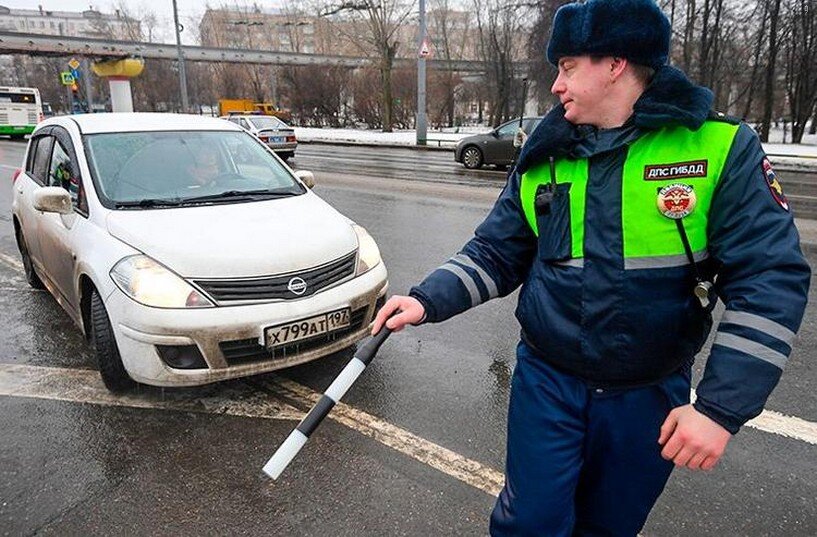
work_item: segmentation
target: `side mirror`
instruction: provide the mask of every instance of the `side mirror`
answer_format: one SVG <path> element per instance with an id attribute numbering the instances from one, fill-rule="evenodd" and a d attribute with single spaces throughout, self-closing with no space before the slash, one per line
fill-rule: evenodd
<path id="1" fill-rule="evenodd" d="M 310 189 L 314 188 L 315 184 L 315 180 L 314 175 L 311 171 L 304 170 L 300 170 L 295 172 L 295 176 L 303 182 Z"/>
<path id="2" fill-rule="evenodd" d="M 33 205 L 36 210 L 44 212 L 48 212 L 62 214 L 69 214 L 73 212 L 72 202 L 69 193 L 64 189 L 60 187 L 42 187 L 37 189 L 33 193 Z"/>

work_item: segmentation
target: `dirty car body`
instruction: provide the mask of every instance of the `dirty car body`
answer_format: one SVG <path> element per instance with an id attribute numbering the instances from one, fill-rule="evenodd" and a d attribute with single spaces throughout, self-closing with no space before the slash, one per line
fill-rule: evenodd
<path id="1" fill-rule="evenodd" d="M 376 309 L 386 297 L 387 273 L 373 238 L 317 196 L 259 140 L 228 121 L 168 114 L 97 114 L 50 119 L 40 124 L 30 140 L 22 170 L 14 179 L 13 206 L 14 225 L 29 283 L 44 285 L 93 342 L 104 381 L 111 390 L 122 386 L 115 376 L 117 356 L 127 381 L 166 386 L 196 385 L 274 370 L 316 359 L 355 344 L 366 335 Z"/>

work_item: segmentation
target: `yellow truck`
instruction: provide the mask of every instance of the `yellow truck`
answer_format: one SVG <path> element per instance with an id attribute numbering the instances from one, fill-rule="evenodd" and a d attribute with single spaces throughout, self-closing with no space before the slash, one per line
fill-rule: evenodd
<path id="1" fill-rule="evenodd" d="M 257 103 L 250 99 L 222 99 L 218 100 L 219 114 L 222 116 L 232 114 L 246 114 L 259 113 L 263 115 L 273 116 L 278 118 L 287 123 L 291 122 L 291 113 L 287 110 L 283 110 L 276 107 L 271 103 Z"/>

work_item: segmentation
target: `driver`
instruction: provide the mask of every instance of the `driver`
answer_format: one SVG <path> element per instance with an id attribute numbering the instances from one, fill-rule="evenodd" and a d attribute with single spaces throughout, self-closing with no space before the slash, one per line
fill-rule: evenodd
<path id="1" fill-rule="evenodd" d="M 186 172 L 191 177 L 190 187 L 195 188 L 214 185 L 217 177 L 223 173 L 221 169 L 218 157 L 215 151 L 205 149 L 207 148 L 198 147 L 192 149 L 190 153 L 192 157 L 185 168 Z"/>

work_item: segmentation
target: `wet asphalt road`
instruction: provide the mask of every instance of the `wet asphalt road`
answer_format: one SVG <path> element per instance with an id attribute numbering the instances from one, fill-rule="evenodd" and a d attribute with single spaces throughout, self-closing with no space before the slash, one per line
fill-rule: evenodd
<path id="1" fill-rule="evenodd" d="M 230 415 L 211 401 L 259 397 L 307 408 L 262 385 L 279 376 L 321 392 L 349 358 L 341 355 L 257 379 L 182 390 L 144 389 L 134 397 L 149 400 L 188 399 L 193 410 L 122 407 L 26 397 L 0 397 L 0 535 L 275 534 L 298 535 L 485 535 L 493 497 L 333 420 L 326 420 L 279 482 L 262 478 L 260 468 L 297 422 L 290 419 L 263 419 Z M 512 317 L 516 296 L 483 305 L 442 325 L 417 327 L 393 336 L 343 401 L 349 405 L 498 471 L 503 469 L 505 416 L 518 327 Z M 360 159 L 360 148 L 331 148 L 334 162 L 320 164 L 318 156 L 306 151 L 292 164 L 316 170 L 318 194 L 369 230 L 379 244 L 390 273 L 391 292 L 403 292 L 457 250 L 484 216 L 503 175 L 485 171 L 472 178 L 424 153 L 407 154 L 408 150 L 377 150 L 386 161 L 361 177 L 333 177 L 320 169 L 339 169 L 339 161 Z M 675 472 L 643 535 L 817 535 L 817 445 L 747 428 L 734 439 L 724 460 L 714 474 Z M 19 271 L 0 262 L 0 363 L 91 370 L 95 367 L 90 350 L 68 318 L 48 294 L 28 290 Z M 785 376 L 766 408 L 813 422 L 817 421 L 815 295 Z M 10 220 L 10 175 L 22 157 L 23 145 L 0 141 L 0 253 L 17 257 Z M 415 183 L 427 173 L 450 184 Z M 489 188 L 457 186 L 467 181 L 489 182 Z M 391 179 L 387 168 L 409 169 Z"/>

